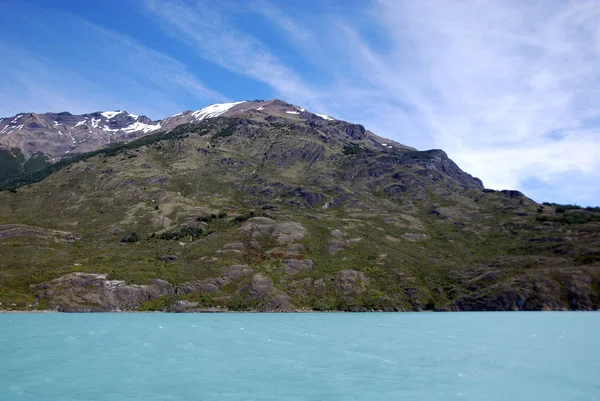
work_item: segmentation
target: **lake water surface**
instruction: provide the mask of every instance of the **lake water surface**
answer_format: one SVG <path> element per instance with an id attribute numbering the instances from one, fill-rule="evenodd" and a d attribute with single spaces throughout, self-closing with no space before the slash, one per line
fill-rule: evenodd
<path id="1" fill-rule="evenodd" d="M 292 400 L 323 401 L 346 400 L 374 401 L 427 400 L 600 401 L 600 313 L 555 312 L 523 313 L 386 313 L 219 314 L 0 314 L 0 400 L 90 401 L 249 400 L 273 401 Z"/>

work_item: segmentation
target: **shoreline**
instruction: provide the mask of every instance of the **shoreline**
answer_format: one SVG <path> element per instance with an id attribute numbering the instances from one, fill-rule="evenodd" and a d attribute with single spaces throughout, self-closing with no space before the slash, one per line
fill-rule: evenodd
<path id="1" fill-rule="evenodd" d="M 346 313 L 357 314 L 372 313 L 391 314 L 414 313 L 438 313 L 442 314 L 449 313 L 483 313 L 530 312 L 600 312 L 600 309 L 592 310 L 568 310 L 558 309 L 556 310 L 506 310 L 488 311 L 484 310 L 478 311 L 434 311 L 430 310 L 414 311 L 380 311 L 376 310 L 368 311 L 343 311 L 333 310 L 327 311 L 307 310 L 285 311 L 261 311 L 253 310 L 247 311 L 209 310 L 187 311 L 178 312 L 170 311 L 138 311 L 134 310 L 128 311 L 77 311 L 67 312 L 56 310 L 0 310 L 0 315 L 7 314 L 153 314 L 157 313 L 170 314 L 231 314 L 235 313 L 242 314 L 297 314 L 308 313 L 331 314 Z"/>

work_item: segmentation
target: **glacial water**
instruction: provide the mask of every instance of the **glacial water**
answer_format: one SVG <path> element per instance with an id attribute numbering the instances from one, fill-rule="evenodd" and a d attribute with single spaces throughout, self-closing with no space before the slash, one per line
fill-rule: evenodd
<path id="1" fill-rule="evenodd" d="M 0 400 L 89 401 L 251 400 L 270 401 L 294 400 L 319 401 L 352 400 L 368 401 L 433 400 L 587 401 L 600 400 L 600 313 L 385 313 L 235 314 L 0 314 Z"/>

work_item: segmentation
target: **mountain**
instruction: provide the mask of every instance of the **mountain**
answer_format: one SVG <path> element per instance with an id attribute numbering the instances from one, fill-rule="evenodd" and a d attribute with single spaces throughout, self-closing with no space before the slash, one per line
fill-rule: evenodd
<path id="1" fill-rule="evenodd" d="M 442 150 L 421 151 L 378 136 L 359 125 L 322 116 L 279 100 L 221 104 L 179 114 L 159 121 L 142 120 L 125 112 L 73 116 L 70 133 L 81 120 L 88 128 L 87 154 L 56 148 L 53 141 L 28 140 L 40 147 L 28 148 L 14 138 L 36 137 L 34 129 L 21 122 L 28 133 L 14 134 L 22 115 L 5 133 L 15 140 L 5 147 L 13 159 L 21 151 L 22 169 L 5 178 L 0 195 L 0 304 L 0 308 L 76 311 L 135 310 L 195 311 L 206 310 L 252 310 L 275 311 L 312 310 L 495 310 L 598 309 L 600 281 L 600 209 L 536 203 L 519 192 L 486 190 L 481 181 L 461 170 Z M 27 116 L 46 122 L 41 137 L 52 137 L 53 114 Z M 26 170 L 25 165 L 46 156 L 54 164 L 38 163 Z M 127 129 L 137 123 L 158 129 L 144 131 Z M 122 115 L 118 126 L 111 120 Z M 98 138 L 108 138 L 104 147 Z M 101 119 L 95 127 L 90 119 Z"/>
<path id="2" fill-rule="evenodd" d="M 162 120 L 154 121 L 145 116 L 140 116 L 123 111 L 108 111 L 79 115 L 73 115 L 68 112 L 39 114 L 31 113 L 20 113 L 11 117 L 0 118 L 0 148 L 6 150 L 12 149 L 22 154 L 25 161 L 37 154 L 42 154 L 52 161 L 70 154 L 88 152 L 115 143 L 129 141 L 159 130 L 167 130 L 181 124 L 201 121 L 207 118 L 222 116 L 234 116 L 243 114 L 248 116 L 271 115 L 286 116 L 304 114 L 329 120 L 334 118 L 323 115 L 315 115 L 297 107 L 278 100 L 266 101 L 240 102 L 215 104 L 199 110 L 182 112 Z"/>
<path id="3" fill-rule="evenodd" d="M 18 148 L 27 160 L 36 153 L 43 153 L 53 159 L 72 153 L 78 153 L 90 151 L 114 142 L 118 142 L 132 139 L 161 128 L 160 122 L 154 122 L 145 116 L 139 116 L 123 111 L 109 111 L 80 115 L 73 115 L 67 112 L 38 114 L 32 113 L 23 113 L 10 117 L 0 119 L 0 146 L 7 148 Z"/>

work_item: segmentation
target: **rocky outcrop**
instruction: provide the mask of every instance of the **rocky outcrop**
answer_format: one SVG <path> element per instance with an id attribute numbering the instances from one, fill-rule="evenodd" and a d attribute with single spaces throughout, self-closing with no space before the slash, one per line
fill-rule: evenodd
<path id="1" fill-rule="evenodd" d="M 441 310 L 471 311 L 505 311 L 509 310 L 518 311 L 567 310 L 595 310 L 599 309 L 598 296 L 595 287 L 599 284 L 593 282 L 588 275 L 576 273 L 537 272 L 510 278 L 483 287 L 477 286 L 470 288 L 476 291 L 470 294 L 461 296 L 449 305 L 442 307 Z M 493 282 L 497 277 L 496 272 L 491 275 L 486 275 L 478 282 L 489 281 Z"/>
<path id="2" fill-rule="evenodd" d="M 256 273 L 252 277 L 251 281 L 248 283 L 239 287 L 237 291 L 237 296 L 249 301 L 256 301 L 256 310 L 263 311 L 290 312 L 295 310 L 290 301 L 290 298 L 288 294 L 274 287 L 272 280 L 260 273 Z"/>
<path id="3" fill-rule="evenodd" d="M 32 289 L 37 297 L 47 303 L 49 309 L 67 312 L 96 312 L 130 310 L 134 310 L 140 307 L 143 302 L 166 296 L 175 295 L 175 290 L 171 284 L 163 280 L 154 280 L 148 285 L 139 285 L 127 284 L 123 281 L 117 280 L 108 280 L 106 274 L 77 273 L 72 273 L 36 286 Z"/>
<path id="4" fill-rule="evenodd" d="M 0 119 L 0 133 L 5 134 L 0 136 L 0 148 L 18 148 L 27 160 L 38 152 L 52 158 L 61 157 L 67 154 L 92 151 L 104 146 L 108 143 L 126 141 L 154 132 L 161 128 L 160 122 L 155 122 L 144 116 L 139 116 L 122 111 L 114 112 L 97 112 L 80 115 L 73 115 L 67 112 L 38 114 L 34 113 L 23 113 L 12 117 Z"/>
<path id="5" fill-rule="evenodd" d="M 27 237 L 43 239 L 55 239 L 59 241 L 73 242 L 79 239 L 79 238 L 68 232 L 46 229 L 41 227 L 18 224 L 5 224 L 0 226 L 0 240 L 21 237 Z"/>
<path id="6" fill-rule="evenodd" d="M 365 291 L 368 280 L 363 273 L 350 269 L 345 269 L 338 272 L 335 277 L 336 292 L 338 292 L 342 299 L 347 298 L 351 296 L 360 294 Z"/>
<path id="7" fill-rule="evenodd" d="M 271 219 L 262 217 L 254 217 L 243 224 L 239 231 L 243 234 L 249 235 L 254 239 L 262 237 L 269 237 L 274 239 L 281 244 L 287 244 L 302 240 L 307 236 L 308 232 L 306 228 L 302 224 L 295 222 L 277 222 Z"/>
<path id="8" fill-rule="evenodd" d="M 292 259 L 287 259 L 283 261 L 281 267 L 284 272 L 289 275 L 294 275 L 302 271 L 307 270 L 313 270 L 314 264 L 312 260 L 308 259 L 304 260 Z"/>
<path id="9" fill-rule="evenodd" d="M 163 310 L 173 312 L 218 312 L 227 310 L 227 296 L 222 305 L 203 307 L 197 302 L 176 298 L 189 294 L 220 294 L 224 287 L 233 283 L 236 287 L 235 297 L 245 300 L 254 310 L 290 312 L 295 310 L 290 297 L 324 296 L 329 285 L 340 301 L 349 303 L 357 311 L 366 310 L 355 303 L 364 295 L 371 280 L 363 273 L 352 269 L 343 269 L 332 275 L 326 276 L 326 280 L 307 277 L 294 281 L 291 277 L 303 271 L 311 271 L 315 268 L 312 260 L 284 259 L 280 269 L 291 281 L 285 284 L 286 292 L 275 286 L 272 279 L 261 273 L 256 273 L 246 265 L 233 265 L 221 269 L 221 276 L 197 281 L 191 281 L 175 286 L 163 280 L 153 280 L 149 285 L 133 285 L 120 280 L 109 280 L 106 274 L 72 273 L 32 287 L 32 292 L 47 309 L 65 312 L 103 312 L 137 310 L 146 302 L 164 297 L 172 299 Z M 426 304 L 428 295 L 421 289 L 409 285 L 404 290 L 404 296 L 411 306 L 411 310 L 435 309 L 439 311 L 508 311 L 575 310 L 599 310 L 599 298 L 596 289 L 599 284 L 582 272 L 536 272 L 507 278 L 499 271 L 490 271 L 474 278 L 467 287 L 468 293 L 460 295 L 447 304 L 437 305 L 432 301 Z M 400 307 L 390 306 L 387 310 L 404 310 Z M 411 280 L 404 280 L 408 285 Z"/>

